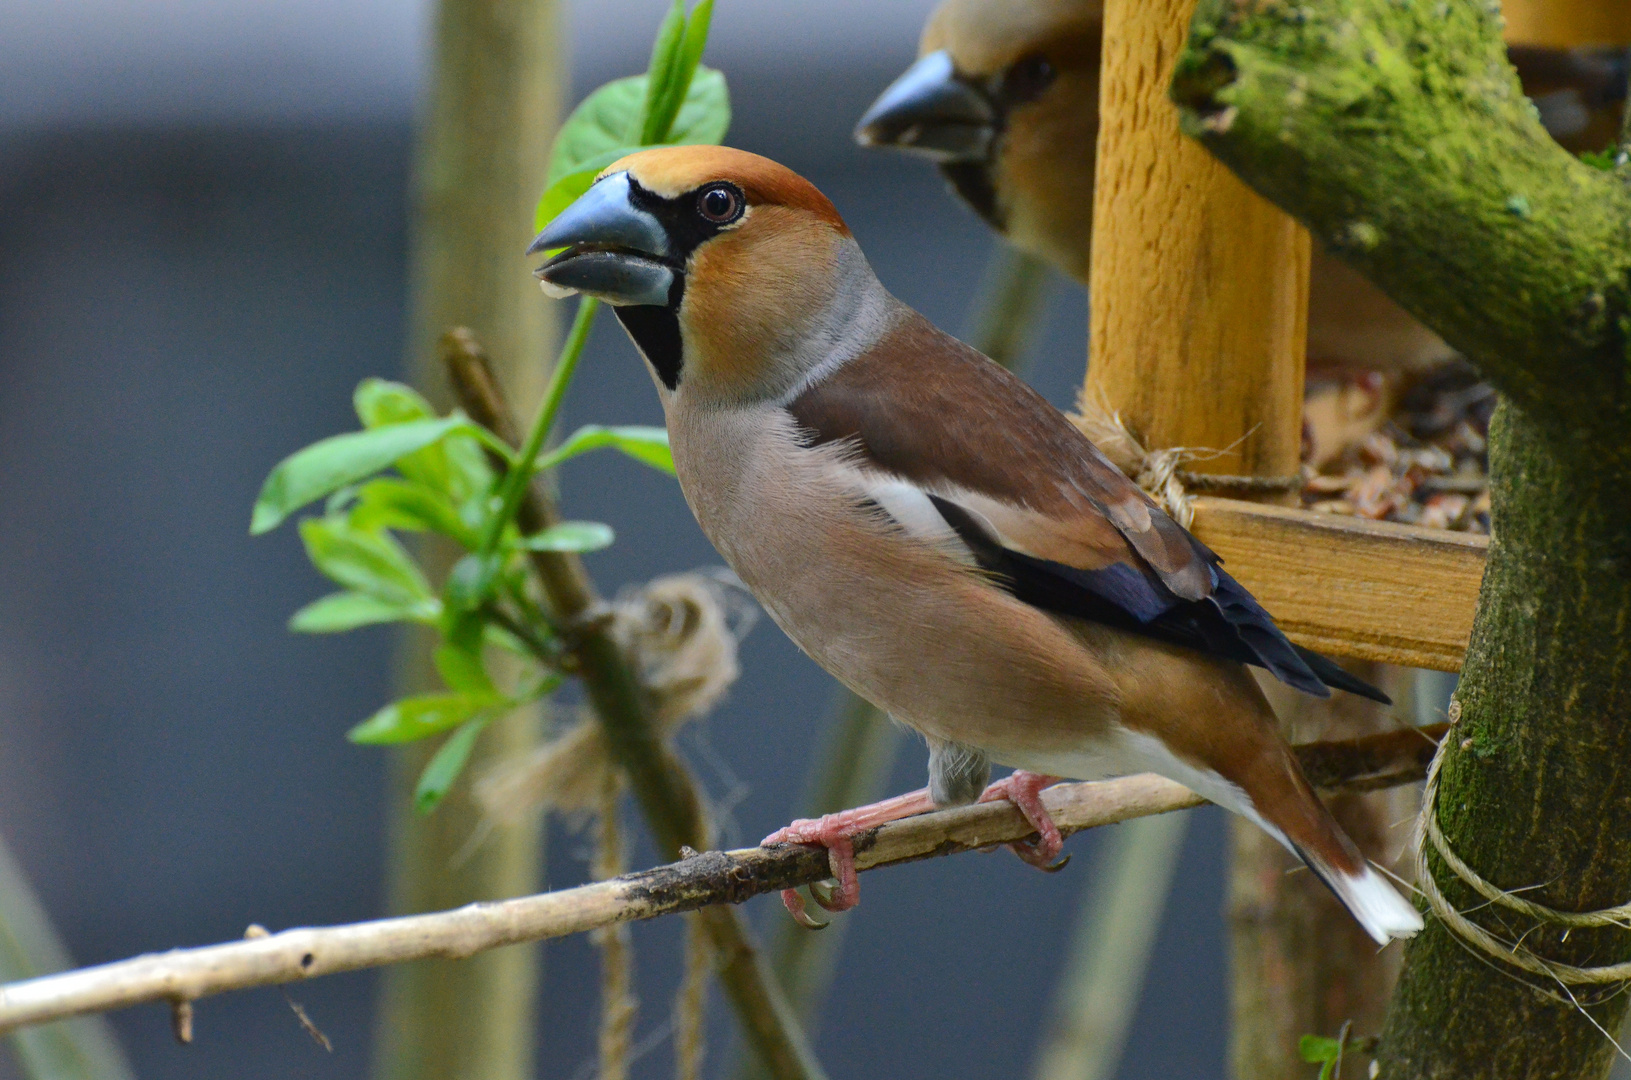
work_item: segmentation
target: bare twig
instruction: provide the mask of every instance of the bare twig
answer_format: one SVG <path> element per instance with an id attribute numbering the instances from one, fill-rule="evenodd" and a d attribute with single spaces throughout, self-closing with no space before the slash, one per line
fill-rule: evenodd
<path id="1" fill-rule="evenodd" d="M 677 859 L 683 847 L 706 849 L 709 845 L 695 787 L 682 764 L 659 739 L 635 671 L 599 616 L 604 607 L 580 559 L 572 553 L 532 552 L 531 558 L 557 620 L 570 633 L 570 651 L 614 760 L 624 770 L 658 848 L 670 859 Z M 801 1028 L 736 913 L 730 908 L 709 908 L 701 917 L 714 947 L 719 978 L 743 1026 L 746 1040 L 777 1080 L 825 1080 L 825 1073 L 807 1045 Z M 443 337 L 443 355 L 455 393 L 467 413 L 514 446 L 520 434 L 481 348 L 470 331 L 456 328 Z M 543 479 L 535 479 L 518 506 L 516 522 L 525 535 L 540 531 L 559 518 Z"/>
<path id="2" fill-rule="evenodd" d="M 455 910 L 325 928 L 296 929 L 243 941 L 156 954 L 0 986 L 0 1034 L 28 1025 L 155 1001 L 189 1002 L 218 993 L 427 958 L 463 958 L 497 947 L 557 937 L 693 909 L 735 915 L 730 907 L 753 896 L 818 881 L 831 873 L 825 852 L 818 848 L 787 845 L 692 855 L 673 864 L 575 888 L 504 901 L 473 904 Z M 1004 801 L 947 810 L 891 823 L 856 839 L 857 866 L 861 871 L 1027 839 L 1034 832 L 1017 809 Z M 1177 783 L 1152 775 L 1140 775 L 1112 781 L 1058 785 L 1045 791 L 1043 800 L 1064 834 L 1204 803 Z M 1389 735 L 1300 748 L 1298 753 L 1328 762 L 1327 781 L 1373 775 L 1378 757 L 1372 743 L 1382 739 L 1394 755 L 1386 772 L 1396 784 L 1423 778 L 1433 744 L 1415 735 L 1420 751 Z M 1357 766 L 1346 774 L 1336 764 L 1346 759 Z"/>

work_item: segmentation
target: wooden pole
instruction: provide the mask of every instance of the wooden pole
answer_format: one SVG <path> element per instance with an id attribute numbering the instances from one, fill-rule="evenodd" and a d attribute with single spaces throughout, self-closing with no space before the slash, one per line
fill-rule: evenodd
<path id="1" fill-rule="evenodd" d="M 1173 58 L 1184 39 L 1193 5 L 1189 0 L 1110 0 L 1106 5 L 1090 295 L 1091 301 L 1088 394 L 1115 409 L 1144 445 L 1154 448 L 1189 446 L 1223 451 L 1187 466 L 1197 472 L 1283 476 L 1295 472 L 1299 462 L 1310 239 L 1293 220 L 1255 195 L 1199 146 L 1179 134 L 1176 110 L 1166 96 Z"/>
<path id="2" fill-rule="evenodd" d="M 413 170 L 408 367 L 412 380 L 443 406 L 452 404 L 438 350 L 439 339 L 453 326 L 470 326 L 490 349 L 512 400 L 529 413 L 541 395 L 553 332 L 553 306 L 541 301 L 524 252 L 532 236 L 532 217 L 567 81 L 559 0 L 441 0 L 436 9 L 430 86 L 421 113 Z M 391 968 L 382 979 L 374 1067 L 375 1080 L 438 1080 L 455 1077 L 526 1080 L 534 1076 L 534 1018 L 540 954 L 536 945 L 516 945 L 460 961 L 424 960 Z M 537 822 L 496 829 L 475 845 L 482 815 L 462 782 L 431 816 L 419 816 L 411 805 L 416 778 L 436 746 L 431 739 L 394 753 L 388 811 L 391 838 L 386 899 L 393 914 L 408 914 L 533 893 L 539 887 L 542 844 Z M 532 748 L 539 734 L 539 714 L 528 709 L 491 726 L 479 741 L 465 776 L 478 776 L 493 762 Z M 405 693 L 440 687 L 430 661 L 429 634 L 408 637 L 398 687 Z"/>
<path id="3" fill-rule="evenodd" d="M 1167 92 L 1173 60 L 1185 39 L 1193 6 L 1188 0 L 1108 0 L 1106 11 L 1090 293 L 1091 305 L 1088 399 L 1113 409 L 1147 448 L 1187 447 L 1214 451 L 1189 463 L 1193 471 L 1268 477 L 1295 474 L 1300 460 L 1310 242 L 1307 233 L 1290 218 L 1253 193 L 1196 143 L 1182 136 Z M 1301 1079 L 1307 1070 L 1295 1051 L 1302 1033 L 1334 1034 L 1347 1018 L 1377 1029 L 1396 968 L 1392 950 L 1380 955 L 1321 885 L 1257 827 L 1235 819 L 1229 907 L 1233 966 L 1231 1057 L 1235 1075 L 1254 1080 Z M 1345 827 L 1370 854 L 1386 844 L 1389 813 L 1353 797 L 1340 808 Z M 1275 692 L 1277 710 L 1303 728 L 1338 720 L 1347 731 L 1376 722 L 1377 717 L 1343 701 L 1339 718 Z"/>

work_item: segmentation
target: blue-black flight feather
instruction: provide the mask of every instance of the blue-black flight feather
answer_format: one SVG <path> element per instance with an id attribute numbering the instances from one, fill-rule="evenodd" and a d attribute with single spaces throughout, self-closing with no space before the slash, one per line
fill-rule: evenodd
<path id="1" fill-rule="evenodd" d="M 1107 625 L 1227 659 L 1264 668 L 1285 684 L 1317 697 L 1328 697 L 1334 687 L 1389 705 L 1388 695 L 1350 674 L 1325 657 L 1292 644 L 1250 594 L 1216 564 L 1216 557 L 1207 552 L 1214 585 L 1210 596 L 1192 601 L 1177 596 L 1154 574 L 1123 562 L 1095 570 L 1084 570 L 1003 547 L 966 509 L 944 498 L 929 495 L 940 515 L 972 552 L 978 564 L 998 579 L 1017 599 L 1044 610 Z"/>

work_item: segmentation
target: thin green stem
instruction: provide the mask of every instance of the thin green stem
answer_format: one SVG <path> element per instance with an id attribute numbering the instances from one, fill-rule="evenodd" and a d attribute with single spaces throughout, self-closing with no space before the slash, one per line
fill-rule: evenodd
<path id="1" fill-rule="evenodd" d="M 587 341 L 600 301 L 585 296 L 580 301 L 561 353 L 554 367 L 538 413 L 512 468 L 506 474 L 499 490 L 500 506 L 483 535 L 481 553 L 487 555 L 496 550 L 504 529 L 514 517 L 536 468 L 536 462 L 552 430 Z"/>
<path id="2" fill-rule="evenodd" d="M 525 618 L 517 618 L 495 604 L 488 604 L 483 610 L 484 615 L 518 640 L 539 663 L 549 670 L 559 672 L 561 668 L 561 651 L 557 648 L 551 648 L 549 643 L 539 636 Z"/>

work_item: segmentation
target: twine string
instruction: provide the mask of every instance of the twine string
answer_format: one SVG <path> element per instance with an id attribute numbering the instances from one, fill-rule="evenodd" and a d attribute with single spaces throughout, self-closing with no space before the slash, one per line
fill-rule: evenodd
<path id="1" fill-rule="evenodd" d="M 1302 472 L 1283 476 L 1254 476 L 1201 473 L 1182 468 L 1186 463 L 1217 458 L 1235 449 L 1246 437 L 1221 450 L 1192 447 L 1173 447 L 1157 450 L 1147 449 L 1130 431 L 1119 413 L 1083 394 L 1072 420 L 1111 462 L 1145 491 L 1165 512 L 1187 530 L 1193 524 L 1195 492 L 1230 492 L 1249 494 L 1301 491 L 1307 480 Z"/>
<path id="2" fill-rule="evenodd" d="M 1450 738 L 1443 739 L 1428 771 L 1417 829 L 1417 884 L 1435 916 L 1460 940 L 1491 957 L 1529 973 L 1556 981 L 1563 986 L 1599 986 L 1631 981 L 1631 962 L 1589 967 L 1571 965 L 1542 958 L 1519 941 L 1507 942 L 1469 919 L 1443 896 L 1426 855 L 1430 845 L 1456 877 L 1489 903 L 1514 911 L 1540 924 L 1568 928 L 1631 927 L 1631 902 L 1587 913 L 1556 910 L 1501 889 L 1484 879 L 1455 853 L 1440 830 L 1436 808 L 1439 774 Z M 1452 705 L 1452 718 L 1460 712 Z"/>

